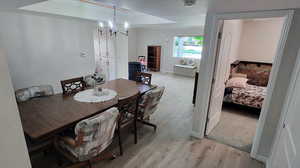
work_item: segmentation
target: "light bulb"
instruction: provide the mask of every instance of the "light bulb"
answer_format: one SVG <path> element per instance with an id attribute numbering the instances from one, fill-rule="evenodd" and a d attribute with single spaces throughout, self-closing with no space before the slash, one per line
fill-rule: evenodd
<path id="1" fill-rule="evenodd" d="M 127 31 L 129 27 L 129 24 L 126 20 L 124 23 L 124 27 L 126 31 Z"/>
<path id="2" fill-rule="evenodd" d="M 103 28 L 104 26 L 103 22 L 99 22 L 98 24 L 100 28 Z"/>
<path id="3" fill-rule="evenodd" d="M 113 25 L 112 21 L 108 21 L 109 26 L 112 30 L 114 26 Z"/>

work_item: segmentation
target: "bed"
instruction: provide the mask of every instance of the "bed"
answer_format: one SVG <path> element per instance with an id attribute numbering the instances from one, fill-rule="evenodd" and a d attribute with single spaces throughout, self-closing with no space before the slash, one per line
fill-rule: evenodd
<path id="1" fill-rule="evenodd" d="M 227 92 L 226 90 L 224 97 L 224 102 L 232 103 L 236 104 L 243 105 L 255 108 L 261 109 L 264 99 L 266 95 L 266 87 L 259 86 L 247 84 L 245 88 L 226 88 Z"/>
<path id="2" fill-rule="evenodd" d="M 225 102 L 237 104 L 246 106 L 254 108 L 261 109 L 266 93 L 267 86 L 272 64 L 264 63 L 251 62 L 239 61 L 240 62 L 235 62 L 232 66 L 231 64 L 231 69 L 230 76 L 235 73 L 244 74 L 248 80 L 244 87 L 226 87 L 223 101 Z"/>

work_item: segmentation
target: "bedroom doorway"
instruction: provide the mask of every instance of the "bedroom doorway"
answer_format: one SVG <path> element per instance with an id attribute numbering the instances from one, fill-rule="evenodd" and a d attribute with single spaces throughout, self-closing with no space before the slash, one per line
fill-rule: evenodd
<path id="1" fill-rule="evenodd" d="M 210 104 L 207 119 L 205 133 L 206 137 L 250 153 L 256 132 L 261 110 L 267 95 L 267 87 L 270 86 L 269 81 L 273 64 L 276 60 L 277 50 L 281 39 L 283 27 L 285 23 L 285 17 L 274 17 L 270 18 L 253 18 L 225 20 L 219 20 L 218 33 L 216 48 L 217 59 L 215 65 L 213 83 L 211 91 Z"/>

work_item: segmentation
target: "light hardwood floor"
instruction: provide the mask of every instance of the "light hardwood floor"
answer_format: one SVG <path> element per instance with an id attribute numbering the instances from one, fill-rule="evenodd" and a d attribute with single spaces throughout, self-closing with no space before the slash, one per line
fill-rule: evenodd
<path id="1" fill-rule="evenodd" d="M 93 168 L 169 168 L 255 168 L 264 168 L 263 164 L 250 158 L 249 154 L 211 140 L 206 139 L 200 140 L 194 139 L 190 137 L 193 108 L 192 101 L 193 79 L 169 74 L 153 73 L 153 84 L 163 85 L 167 87 L 158 111 L 151 117 L 151 122 L 158 124 L 158 131 L 154 133 L 153 129 L 145 126 L 139 125 L 138 144 L 133 144 L 133 136 L 130 129 L 122 131 L 122 136 L 124 140 L 124 155 L 112 161 L 102 161 L 93 165 Z M 57 167 L 55 161 L 54 152 L 45 157 L 41 156 L 34 158 L 35 167 L 52 168 Z M 118 152 L 118 147 L 116 142 L 107 150 Z"/>

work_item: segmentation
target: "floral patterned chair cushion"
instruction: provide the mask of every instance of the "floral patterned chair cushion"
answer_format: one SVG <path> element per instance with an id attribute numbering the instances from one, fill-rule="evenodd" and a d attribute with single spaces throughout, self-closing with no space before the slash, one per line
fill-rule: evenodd
<path id="1" fill-rule="evenodd" d="M 75 133 L 76 137 L 74 141 L 69 137 L 61 137 L 58 143 L 59 147 L 66 150 L 68 152 L 79 161 L 85 161 L 90 159 L 98 155 L 112 143 L 113 138 L 117 122 L 117 117 L 118 119 L 119 112 L 117 108 L 112 108 L 93 117 L 84 120 L 78 123 L 75 128 Z M 75 145 L 70 145 L 73 143 L 68 143 L 68 141 L 73 141 Z"/>
<path id="2" fill-rule="evenodd" d="M 148 117 L 154 113 L 157 109 L 159 103 L 164 92 L 165 88 L 166 87 L 158 87 L 152 90 L 151 90 L 143 95 L 140 103 L 139 104 L 139 110 L 143 118 L 143 119 Z"/>
<path id="3" fill-rule="evenodd" d="M 39 86 L 34 86 L 27 88 L 17 90 L 15 93 L 17 101 L 18 102 L 23 102 L 29 100 L 31 98 L 37 97 L 50 96 L 54 94 L 54 91 L 52 86 L 50 85 L 43 85 Z"/>

